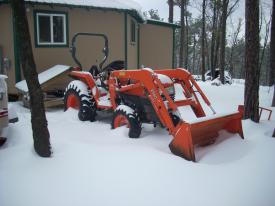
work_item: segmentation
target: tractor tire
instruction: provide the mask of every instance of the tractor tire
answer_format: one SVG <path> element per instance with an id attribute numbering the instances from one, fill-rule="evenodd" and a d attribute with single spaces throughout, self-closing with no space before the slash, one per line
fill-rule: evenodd
<path id="1" fill-rule="evenodd" d="M 125 125 L 129 128 L 129 131 L 128 136 L 131 138 L 139 138 L 141 133 L 141 122 L 138 113 L 132 108 L 126 105 L 119 105 L 114 112 L 112 122 L 112 129 Z"/>
<path id="2" fill-rule="evenodd" d="M 75 80 L 71 82 L 70 82 L 65 91 L 64 96 L 64 108 L 65 112 L 68 108 L 73 108 L 78 110 L 78 116 L 79 120 L 84 121 L 90 120 L 91 121 L 95 121 L 96 111 L 96 104 L 94 98 L 89 94 L 88 87 L 85 83 L 79 80 Z"/>

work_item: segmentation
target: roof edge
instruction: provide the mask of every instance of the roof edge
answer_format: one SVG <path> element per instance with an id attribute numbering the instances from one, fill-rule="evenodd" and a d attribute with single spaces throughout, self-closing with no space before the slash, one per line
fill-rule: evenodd
<path id="1" fill-rule="evenodd" d="M 181 28 L 181 26 L 173 23 L 170 23 L 162 21 L 151 19 L 147 19 L 146 22 L 148 24 L 158 25 L 161 26 L 173 28 Z"/>
<path id="2" fill-rule="evenodd" d="M 57 3 L 43 2 L 35 2 L 25 1 L 26 5 L 41 5 L 56 6 L 72 8 L 92 9 L 99 10 L 107 11 L 122 12 L 126 12 L 134 18 L 140 23 L 144 23 L 145 21 L 145 20 L 141 14 L 136 10 L 132 9 L 126 9 L 114 8 L 91 6 L 80 5 L 68 4 Z M 6 3 L 10 3 L 9 0 L 0 0 L 0 4 Z"/>

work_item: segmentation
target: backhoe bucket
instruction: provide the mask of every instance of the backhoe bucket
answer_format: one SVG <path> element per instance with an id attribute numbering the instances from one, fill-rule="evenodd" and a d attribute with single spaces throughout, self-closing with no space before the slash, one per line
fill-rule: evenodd
<path id="1" fill-rule="evenodd" d="M 195 162 L 196 161 L 194 149 L 195 145 L 204 146 L 213 143 L 218 136 L 218 132 L 221 130 L 225 130 L 231 133 L 238 133 L 244 139 L 243 133 L 241 119 L 242 121 L 242 112 L 240 108 L 238 112 L 232 114 L 222 115 L 215 115 L 211 118 L 207 117 L 199 118 L 198 121 L 189 123 L 184 122 L 180 122 L 177 126 L 174 134 L 174 138 L 169 145 L 171 152 L 176 155 Z"/>

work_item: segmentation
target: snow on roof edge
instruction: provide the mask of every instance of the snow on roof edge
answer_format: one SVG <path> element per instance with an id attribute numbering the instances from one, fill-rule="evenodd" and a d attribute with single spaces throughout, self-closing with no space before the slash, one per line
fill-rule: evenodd
<path id="1" fill-rule="evenodd" d="M 181 28 L 181 26 L 177 24 L 173 23 L 165 22 L 166 21 L 157 20 L 149 18 L 147 20 L 146 18 L 146 23 L 152 24 L 165 26 L 177 28 Z"/>
<path id="2" fill-rule="evenodd" d="M 50 4 L 62 6 L 66 6 L 85 7 L 99 9 L 101 8 L 104 9 L 123 10 L 131 12 L 132 15 L 143 22 L 145 21 L 145 18 L 142 11 L 142 7 L 136 2 L 132 0 L 88 0 L 82 1 L 84 0 L 24 0 L 28 3 L 31 3 L 36 4 L 34 3 L 41 4 Z"/>

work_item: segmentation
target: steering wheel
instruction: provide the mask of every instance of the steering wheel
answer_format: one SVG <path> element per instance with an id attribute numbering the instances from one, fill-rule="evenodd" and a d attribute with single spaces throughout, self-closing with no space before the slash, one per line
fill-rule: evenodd
<path id="1" fill-rule="evenodd" d="M 98 66 L 96 65 L 92 65 L 89 71 L 92 75 L 94 77 L 99 75 L 99 73 Z"/>
<path id="2" fill-rule="evenodd" d="M 107 66 L 102 69 L 99 76 L 101 83 L 102 87 L 105 87 L 103 88 L 108 89 L 108 84 L 107 86 L 104 82 L 109 79 L 110 73 L 113 71 L 122 70 L 120 69 L 125 69 L 124 66 L 124 61 L 118 60 L 116 61 L 115 61 L 111 63 Z"/>

